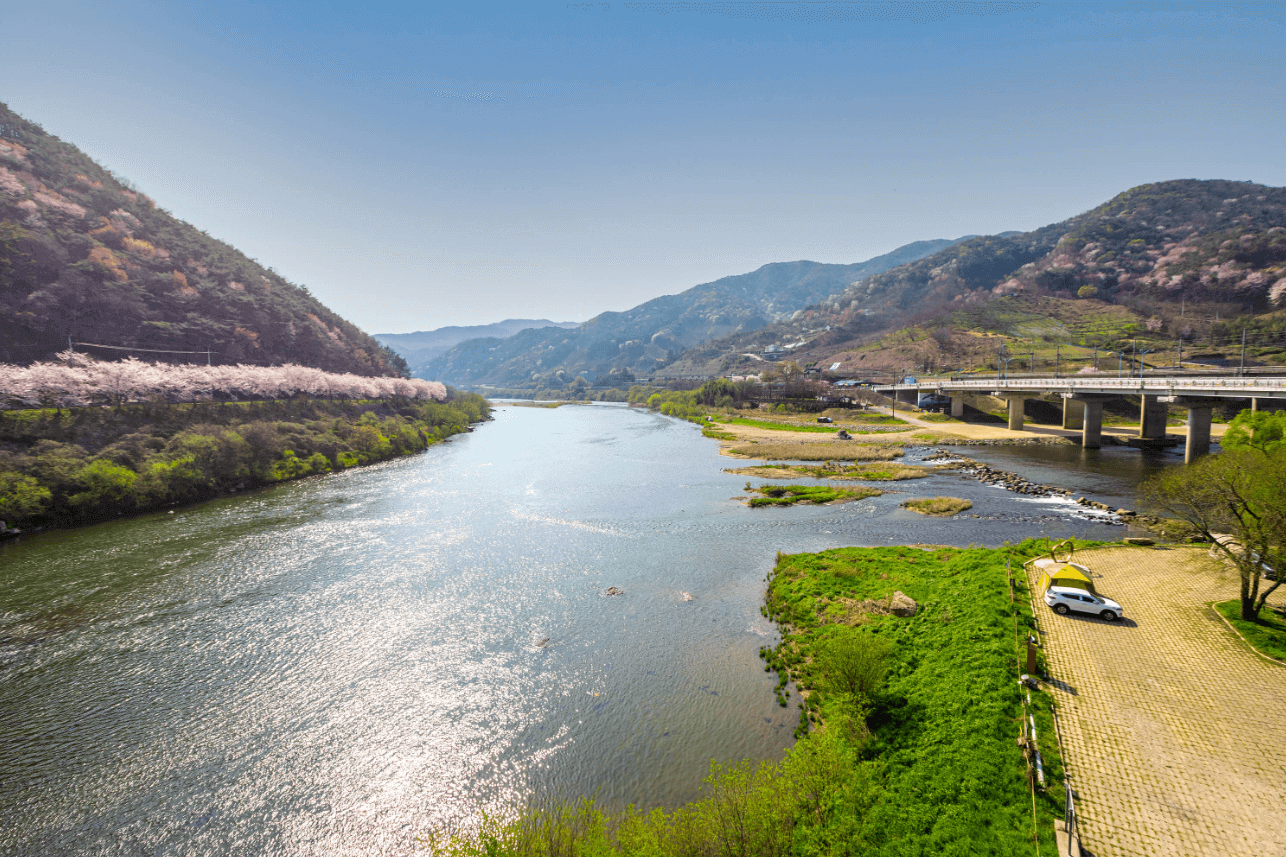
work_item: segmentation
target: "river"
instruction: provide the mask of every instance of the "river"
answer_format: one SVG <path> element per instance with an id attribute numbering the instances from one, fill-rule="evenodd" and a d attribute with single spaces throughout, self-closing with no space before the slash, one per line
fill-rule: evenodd
<path id="1" fill-rule="evenodd" d="M 695 797 L 711 759 L 779 758 L 791 742 L 799 710 L 778 706 L 757 649 L 776 642 L 775 627 L 758 612 L 775 553 L 900 543 L 995 544 L 1035 535 L 1119 538 L 1122 530 L 1090 520 L 1069 503 L 1025 498 L 951 474 L 888 486 L 893 494 L 845 505 L 753 510 L 734 500 L 745 482 L 695 426 L 640 410 L 601 406 L 497 409 L 495 420 L 416 456 L 178 510 L 28 538 L 0 549 L 0 853 L 18 855 L 318 855 L 415 852 L 417 836 L 525 798 L 594 795 L 607 805 L 672 806 Z M 1110 464 L 1066 471 L 1042 449 L 964 451 L 1053 485 L 1061 471 L 1125 500 L 1138 474 Z M 971 517 L 926 519 L 898 507 L 902 498 L 938 494 L 970 498 Z"/>

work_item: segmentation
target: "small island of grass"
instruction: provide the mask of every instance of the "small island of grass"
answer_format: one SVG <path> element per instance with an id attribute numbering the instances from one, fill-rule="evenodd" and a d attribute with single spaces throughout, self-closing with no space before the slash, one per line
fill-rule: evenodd
<path id="1" fill-rule="evenodd" d="M 756 490 L 761 496 L 749 499 L 747 505 L 753 508 L 768 506 L 787 506 L 799 504 L 810 504 L 817 505 L 855 501 L 883 494 L 878 489 L 868 488 L 840 488 L 832 486 L 810 486 L 796 485 L 784 486 L 762 485 Z"/>
<path id="2" fill-rule="evenodd" d="M 938 496 L 940 497 L 907 500 L 903 502 L 902 506 L 916 512 L 927 515 L 941 517 L 949 517 L 972 508 L 972 503 L 964 499 Z"/>

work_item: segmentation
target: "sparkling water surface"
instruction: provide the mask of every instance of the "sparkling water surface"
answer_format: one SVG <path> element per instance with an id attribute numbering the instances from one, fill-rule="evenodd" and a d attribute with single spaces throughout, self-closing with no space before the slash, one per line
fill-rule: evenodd
<path id="1" fill-rule="evenodd" d="M 508 807 L 529 797 L 595 795 L 608 806 L 673 806 L 696 796 L 711 759 L 779 758 L 791 742 L 799 710 L 778 706 L 757 650 L 778 638 L 758 609 L 776 554 L 848 545 L 1001 543 L 1036 535 L 1120 538 L 1121 531 L 1094 521 L 1066 502 L 1023 498 L 949 473 L 892 485 L 883 497 L 843 505 L 752 510 L 736 500 L 746 480 L 693 425 L 624 407 L 499 408 L 495 421 L 413 457 L 161 514 L 37 536 L 0 547 L 0 853 L 19 855 L 413 854 L 428 830 L 467 825 L 481 807 Z M 904 498 L 939 494 L 969 498 L 976 518 L 927 519 L 898 507 Z M 1056 485 L 1060 463 L 986 451 L 991 462 Z M 1098 486 L 1128 497 L 1134 476 L 1095 473 Z"/>

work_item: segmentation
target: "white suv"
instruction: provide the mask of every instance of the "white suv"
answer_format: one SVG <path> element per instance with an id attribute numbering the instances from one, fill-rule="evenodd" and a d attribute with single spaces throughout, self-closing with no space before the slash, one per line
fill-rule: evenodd
<path id="1" fill-rule="evenodd" d="M 1051 586 L 1046 591 L 1044 597 L 1046 603 L 1056 612 L 1063 616 L 1072 611 L 1096 615 L 1106 621 L 1114 621 L 1122 615 L 1122 610 L 1119 604 L 1111 600 L 1097 596 L 1087 591 L 1069 587 Z"/>

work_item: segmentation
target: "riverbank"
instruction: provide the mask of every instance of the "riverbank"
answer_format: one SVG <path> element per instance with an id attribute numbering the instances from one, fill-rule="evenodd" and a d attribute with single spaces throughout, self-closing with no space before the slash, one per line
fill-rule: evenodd
<path id="1" fill-rule="evenodd" d="M 26 531 L 54 526 L 70 526 L 204 500 L 313 475 L 356 467 L 420 451 L 489 417 L 487 400 L 473 394 L 455 393 L 444 402 L 395 399 L 352 401 L 300 398 L 279 401 L 127 404 L 114 407 L 51 408 L 0 412 L 0 518 L 15 530 Z"/>
<path id="2" fill-rule="evenodd" d="M 1020 563 L 1048 549 L 1047 541 L 1030 541 L 1010 548 L 849 548 L 780 556 L 768 583 L 764 611 L 782 631 L 780 645 L 761 648 L 766 670 L 778 673 L 779 704 L 788 705 L 791 684 L 801 691 L 799 739 L 780 763 L 752 760 L 712 767 L 702 799 L 670 810 L 612 812 L 591 799 L 531 808 L 512 819 L 485 818 L 471 835 L 429 837 L 433 851 L 442 857 L 551 857 L 550 842 L 560 842 L 559 853 L 648 854 L 659 856 L 720 852 L 735 841 L 736 853 L 754 857 L 840 853 L 858 855 L 937 853 L 1017 854 L 1036 846 L 1053 853 L 1054 823 L 1064 809 L 1063 770 L 1048 693 L 1019 685 L 1024 638 L 1035 626 Z"/>

